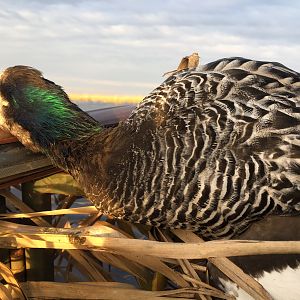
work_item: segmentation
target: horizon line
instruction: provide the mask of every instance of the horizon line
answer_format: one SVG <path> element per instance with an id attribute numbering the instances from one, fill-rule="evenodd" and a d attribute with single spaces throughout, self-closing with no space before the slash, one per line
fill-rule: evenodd
<path id="1" fill-rule="evenodd" d="M 135 104 L 140 102 L 144 97 L 145 96 L 135 95 L 114 95 L 96 94 L 76 93 L 69 93 L 69 96 L 70 100 L 76 101 L 89 102 L 93 102 L 114 103 L 118 103 L 116 104 L 125 103 L 131 103 Z"/>

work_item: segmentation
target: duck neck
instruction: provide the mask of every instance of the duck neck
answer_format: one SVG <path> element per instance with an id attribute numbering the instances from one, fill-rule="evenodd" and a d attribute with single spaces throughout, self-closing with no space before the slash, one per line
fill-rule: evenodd
<path id="1" fill-rule="evenodd" d="M 42 74 L 37 70 L 24 66 L 17 66 L 5 70 L 2 75 L 0 73 L 0 127 L 8 130 L 20 140 L 20 142 L 33 151 L 45 153 L 57 165 L 68 171 L 70 164 L 68 161 L 68 156 L 73 149 L 77 149 L 75 153 L 83 155 L 82 145 L 92 137 L 103 131 L 99 123 L 84 112 L 76 105 L 70 101 L 67 95 L 60 86 L 42 77 Z"/>
<path id="2" fill-rule="evenodd" d="M 12 95 L 11 106 L 7 107 L 3 106 L 1 112 L 4 117 L 5 122 L 4 126 L 24 144 L 28 148 L 36 152 L 41 152 L 53 159 L 54 163 L 65 169 L 66 166 L 62 163 L 69 150 L 71 143 L 75 147 L 83 143 L 92 136 L 101 132 L 102 129 L 99 123 L 68 100 L 65 92 L 54 92 L 33 87 L 28 87 L 23 94 L 27 101 L 19 102 L 14 102 Z M 26 114 L 22 113 L 24 110 Z"/>
<path id="3" fill-rule="evenodd" d="M 103 130 L 97 123 L 95 126 L 91 126 L 88 130 L 76 130 L 76 128 L 69 128 L 76 132 L 70 134 L 70 130 L 67 136 L 62 137 L 52 142 L 46 147 L 43 146 L 41 149 L 43 153 L 51 159 L 53 163 L 66 171 L 74 175 L 73 171 L 79 169 L 80 164 L 84 161 L 88 162 L 89 150 L 91 145 L 95 138 L 99 138 L 99 152 L 101 149 L 101 136 L 105 135 L 107 131 L 106 129 Z"/>
<path id="4" fill-rule="evenodd" d="M 68 172 L 76 166 L 81 158 L 85 156 L 85 148 L 88 148 L 93 137 L 97 136 L 107 131 L 102 129 L 99 123 L 83 112 L 76 112 L 75 114 L 66 118 L 61 118 L 54 124 L 47 123 L 40 124 L 36 124 L 29 129 L 29 139 L 27 139 L 30 145 L 29 145 L 32 150 L 42 152 L 51 159 L 53 163 Z M 24 137 L 28 136 L 25 133 Z"/>

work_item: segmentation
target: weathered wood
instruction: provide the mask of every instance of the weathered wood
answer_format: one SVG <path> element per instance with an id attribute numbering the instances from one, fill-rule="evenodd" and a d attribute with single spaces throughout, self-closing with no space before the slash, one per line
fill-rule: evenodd
<path id="1" fill-rule="evenodd" d="M 10 187 L 10 186 L 14 186 L 22 183 L 25 182 L 37 180 L 57 173 L 62 171 L 60 169 L 51 165 L 43 168 L 34 169 L 23 174 L 16 174 L 15 176 L 9 177 L 8 177 L 1 182 L 3 183 L 0 183 L 0 190 L 6 189 Z"/>
<path id="2" fill-rule="evenodd" d="M 103 226 L 66 229 L 62 228 L 42 227 L 20 225 L 4 221 L 0 221 L 0 246 L 4 246 L 10 248 L 22 247 L 64 249 L 75 249 L 101 251 L 120 254 L 127 253 L 137 255 L 141 257 L 145 255 L 153 257 L 159 257 L 179 259 L 198 259 L 214 257 L 239 256 L 271 254 L 281 254 L 300 253 L 300 241 L 259 241 L 237 240 L 230 240 L 210 241 L 203 243 L 182 243 L 164 242 L 116 237 L 116 233 L 112 230 L 112 232 L 108 232 L 107 226 Z"/>
<path id="3" fill-rule="evenodd" d="M 0 161 L 0 183 L 4 182 L 14 176 L 23 176 L 23 174 L 27 173 L 33 170 L 51 166 L 51 161 L 43 155 L 34 153 L 29 150 L 24 148 L 20 143 L 14 143 L 12 144 L 0 145 L 0 154 L 1 152 Z"/>
<path id="4" fill-rule="evenodd" d="M 135 300 L 137 299 L 150 300 L 160 299 L 165 300 L 173 300 L 176 296 L 183 300 L 184 299 L 188 300 L 195 294 L 199 295 L 203 294 L 217 297 L 220 299 L 229 299 L 234 300 L 233 296 L 223 294 L 222 292 L 203 288 L 187 288 L 164 291 L 145 291 L 133 288 L 132 286 L 126 284 L 113 282 L 97 283 L 84 282 L 80 283 L 69 283 L 47 282 L 28 282 L 21 285 L 27 297 L 34 298 L 42 298 L 50 299 L 48 298 L 71 299 L 89 299 L 116 300 L 120 299 Z"/>
<path id="5" fill-rule="evenodd" d="M 13 136 L 7 131 L 0 129 L 0 144 L 4 144 L 11 143 L 16 141 L 16 138 Z"/>
<path id="6" fill-rule="evenodd" d="M 55 216 L 71 214 L 74 215 L 95 214 L 99 213 L 95 206 L 84 206 L 82 207 L 76 207 L 72 208 L 62 209 L 53 210 L 36 212 L 26 213 L 10 213 L 4 214 L 0 213 L 0 217 L 3 219 L 25 218 L 43 217 L 46 216 Z"/>
<path id="7" fill-rule="evenodd" d="M 48 249 L 25 249 L 26 267 L 26 274 L 27 280 L 44 281 L 54 281 L 54 250 Z M 51 210 L 51 194 L 42 194 L 34 191 L 34 182 L 28 182 L 22 184 L 22 196 L 23 202 L 29 206 L 34 210 L 40 211 L 41 210 Z M 51 218 L 49 215 L 47 222 L 51 223 Z"/>
<path id="8" fill-rule="evenodd" d="M 0 248 L 0 262 L 4 263 L 5 265 L 10 266 L 10 259 L 9 250 L 7 249 L 2 248 L 1 250 Z M 2 213 L 6 213 L 6 200 L 4 196 L 0 195 L 0 212 Z"/>
<path id="9" fill-rule="evenodd" d="M 226 257 L 216 257 L 214 258 L 212 257 L 207 259 L 216 266 L 220 270 L 241 287 L 245 291 L 255 299 L 267 300 L 271 300 L 273 298 L 269 294 L 263 287 L 260 283 L 258 283 L 255 279 L 248 275 L 241 269 L 233 263 Z M 195 243 L 204 242 L 200 237 L 193 233 L 183 230 L 177 229 L 172 231 L 182 240 L 187 243 Z"/>

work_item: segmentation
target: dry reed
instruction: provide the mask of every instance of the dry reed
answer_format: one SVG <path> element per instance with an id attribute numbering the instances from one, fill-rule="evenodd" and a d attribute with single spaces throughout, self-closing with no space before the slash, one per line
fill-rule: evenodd
<path id="1" fill-rule="evenodd" d="M 6 265 L 0 264 L 0 273 L 5 282 L 0 285 L 0 295 L 1 299 L 70 299 L 205 299 L 209 300 L 215 297 L 222 299 L 234 299 L 234 296 L 225 294 L 221 291 L 211 286 L 207 280 L 207 270 L 205 261 L 199 265 L 200 260 L 207 259 L 239 286 L 255 299 L 271 299 L 270 295 L 266 292 L 262 286 L 225 257 L 258 254 L 283 253 L 300 253 L 300 242 L 242 241 L 213 241 L 205 242 L 198 236 L 192 232 L 181 230 L 174 230 L 170 232 L 159 230 L 154 234 L 151 228 L 144 226 L 134 225 L 118 220 L 99 221 L 99 214 L 95 208 L 91 206 L 76 208 L 68 208 L 77 198 L 72 196 L 61 197 L 57 209 L 52 211 L 34 212 L 15 195 L 11 191 L 3 190 L 0 194 L 4 196 L 9 204 L 15 207 L 18 212 L 9 214 L 1 214 L 0 229 L 0 248 L 14 249 L 21 248 L 35 248 L 56 249 L 56 272 L 69 283 L 47 282 L 28 282 L 18 283 L 10 269 Z M 136 281 L 135 286 L 118 282 L 117 278 L 122 272 Z M 30 218 L 37 226 L 16 224 L 11 220 L 15 218 Z M 70 216 L 81 215 L 81 220 L 73 225 Z M 44 216 L 55 216 L 52 224 L 47 223 Z M 80 272 L 80 277 L 71 270 L 75 268 Z M 67 267 L 62 264 L 63 260 L 67 260 Z M 9 217 L 9 222 L 3 221 Z M 53 188 L 53 193 L 58 192 Z M 84 279 L 84 283 L 78 281 Z"/>

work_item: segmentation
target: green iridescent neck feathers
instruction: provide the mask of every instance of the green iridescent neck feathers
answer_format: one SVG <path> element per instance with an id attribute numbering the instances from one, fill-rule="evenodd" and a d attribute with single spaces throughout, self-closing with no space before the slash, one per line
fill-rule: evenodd
<path id="1" fill-rule="evenodd" d="M 34 69 L 26 67 L 19 66 L 7 69 L 1 77 L 1 98 L 7 101 L 2 103 L 2 113 L 4 116 L 9 130 L 18 129 L 22 134 L 22 129 L 30 133 L 33 144 L 45 152 L 53 144 L 67 140 L 83 139 L 99 132 L 101 128 L 98 122 L 82 111 L 73 103 L 69 99 L 61 87 L 48 80 L 43 78 L 40 72 Z"/>

